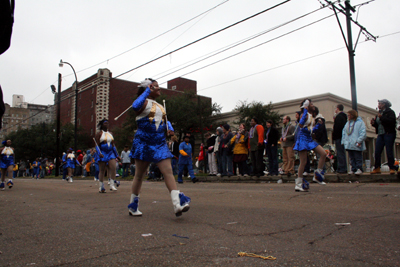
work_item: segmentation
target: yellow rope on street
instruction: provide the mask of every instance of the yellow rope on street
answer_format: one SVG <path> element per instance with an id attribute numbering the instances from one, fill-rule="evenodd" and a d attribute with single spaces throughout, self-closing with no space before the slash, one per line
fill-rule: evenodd
<path id="1" fill-rule="evenodd" d="M 239 257 L 246 257 L 244 256 L 251 257 L 260 258 L 266 260 L 276 260 L 276 257 L 270 256 L 265 257 L 263 256 L 257 255 L 252 253 L 240 252 L 238 254 Z"/>

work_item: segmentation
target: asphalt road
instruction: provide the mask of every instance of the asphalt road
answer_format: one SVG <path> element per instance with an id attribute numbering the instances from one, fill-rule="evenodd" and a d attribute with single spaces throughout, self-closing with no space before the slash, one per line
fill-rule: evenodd
<path id="1" fill-rule="evenodd" d="M 128 216 L 127 206 L 130 198 L 130 182 L 123 181 L 117 192 L 98 193 L 98 188 L 94 181 L 75 181 L 71 183 L 53 179 L 34 180 L 30 179 L 16 179 L 14 188 L 0 191 L 1 210 L 0 249 L 0 266 L 400 266 L 400 183 L 385 184 L 373 183 L 312 185 L 309 193 L 295 193 L 293 183 L 278 184 L 274 183 L 242 184 L 226 183 L 184 183 L 179 189 L 192 198 L 191 209 L 181 217 L 175 218 L 169 194 L 163 182 L 144 182 L 139 208 L 143 213 L 142 217 Z M 264 256 L 274 256 L 277 260 L 265 260 L 258 258 L 238 257 L 238 252 L 246 252 Z M 335 225 L 344 222 L 348 225 Z"/>

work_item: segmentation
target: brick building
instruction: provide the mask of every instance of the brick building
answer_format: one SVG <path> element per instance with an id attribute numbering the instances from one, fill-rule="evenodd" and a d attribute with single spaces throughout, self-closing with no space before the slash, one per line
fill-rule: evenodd
<path id="1" fill-rule="evenodd" d="M 79 82 L 78 101 L 78 114 L 77 118 L 78 126 L 82 126 L 87 134 L 91 136 L 95 136 L 97 123 L 105 118 L 110 120 L 110 128 L 118 127 L 122 125 L 127 115 L 127 114 L 122 115 L 117 121 L 113 120 L 131 105 L 137 93 L 139 83 L 129 81 L 120 79 L 112 79 L 112 73 L 107 69 L 99 69 L 97 73 Z M 75 82 L 73 86 L 61 92 L 61 123 L 63 124 L 68 122 L 75 123 Z M 167 82 L 167 88 L 161 88 L 162 95 L 172 96 L 184 93 L 189 93 L 197 94 L 197 82 L 195 81 L 183 78 L 176 78 Z M 202 99 L 207 99 L 211 103 L 211 98 L 201 96 Z"/>

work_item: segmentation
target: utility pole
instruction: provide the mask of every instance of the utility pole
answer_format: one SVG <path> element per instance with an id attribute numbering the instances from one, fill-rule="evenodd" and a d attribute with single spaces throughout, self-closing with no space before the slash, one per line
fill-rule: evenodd
<path id="1" fill-rule="evenodd" d="M 351 87 L 352 109 L 357 110 L 357 96 L 356 89 L 355 66 L 354 59 L 355 53 L 355 49 L 358 43 L 359 38 L 361 33 L 362 33 L 366 36 L 366 40 L 372 40 L 375 42 L 377 37 L 376 37 L 371 34 L 362 26 L 358 22 L 353 20 L 351 16 L 352 12 L 356 12 L 355 8 L 350 4 L 350 0 L 345 0 L 345 7 L 339 4 L 340 8 L 336 7 L 331 1 L 325 0 L 329 5 L 331 5 L 334 12 L 340 28 L 343 37 L 348 51 L 349 62 L 350 80 Z M 339 19 L 336 11 L 340 12 L 346 16 L 347 36 L 347 41 Z M 356 24 L 360 29 L 354 48 L 353 45 L 351 25 L 352 22 Z"/>
<path id="2" fill-rule="evenodd" d="M 56 132 L 56 168 L 55 175 L 56 177 L 59 176 L 60 160 L 61 159 L 60 152 L 60 114 L 61 110 L 60 106 L 61 102 L 61 86 L 62 76 L 59 72 L 58 77 L 58 83 L 57 100 L 56 98 L 57 104 L 57 113 Z"/>

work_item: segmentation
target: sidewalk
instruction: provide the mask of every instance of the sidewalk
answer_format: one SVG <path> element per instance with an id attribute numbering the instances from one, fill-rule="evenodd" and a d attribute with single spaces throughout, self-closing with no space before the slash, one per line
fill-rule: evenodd
<path id="1" fill-rule="evenodd" d="M 347 183 L 351 182 L 370 183 L 396 183 L 400 182 L 400 174 L 390 175 L 389 173 L 375 174 L 372 175 L 368 173 L 366 173 L 358 176 L 354 175 L 342 174 L 325 174 L 325 182 L 330 183 Z M 239 183 L 276 183 L 280 179 L 282 179 L 284 183 L 289 182 L 294 182 L 295 176 L 288 177 L 283 175 L 277 176 L 263 176 L 258 178 L 255 176 L 250 176 L 246 177 L 240 176 L 232 176 L 230 177 L 226 176 L 222 177 L 212 176 L 197 176 L 200 182 L 216 182 Z M 311 173 L 309 176 L 305 177 L 310 183 L 313 177 Z"/>

